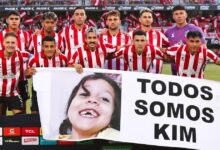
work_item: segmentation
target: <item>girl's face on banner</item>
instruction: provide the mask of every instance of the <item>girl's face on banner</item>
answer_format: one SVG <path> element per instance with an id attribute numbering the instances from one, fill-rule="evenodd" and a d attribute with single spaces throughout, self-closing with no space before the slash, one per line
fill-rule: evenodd
<path id="1" fill-rule="evenodd" d="M 76 95 L 73 99 L 68 111 L 68 117 L 72 125 L 72 135 L 75 134 L 83 134 L 84 137 L 92 137 L 96 136 L 99 131 L 105 128 L 109 125 L 114 109 L 114 99 L 115 97 L 114 90 L 110 84 L 104 80 L 100 79 L 96 79 L 98 80 L 90 80 L 86 81 L 84 85 L 80 87 Z"/>

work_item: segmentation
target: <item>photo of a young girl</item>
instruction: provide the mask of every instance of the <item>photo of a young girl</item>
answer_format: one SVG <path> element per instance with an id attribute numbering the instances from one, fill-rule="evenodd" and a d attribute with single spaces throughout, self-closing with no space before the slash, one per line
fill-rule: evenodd
<path id="1" fill-rule="evenodd" d="M 59 139 L 70 140 L 82 140 L 86 139 L 97 138 L 115 140 L 119 139 L 120 123 L 120 118 L 121 96 L 121 90 L 120 86 L 121 82 L 121 74 L 96 73 L 94 74 L 85 76 L 81 80 L 73 89 L 68 101 L 66 111 L 66 117 L 60 125 L 59 130 Z"/>

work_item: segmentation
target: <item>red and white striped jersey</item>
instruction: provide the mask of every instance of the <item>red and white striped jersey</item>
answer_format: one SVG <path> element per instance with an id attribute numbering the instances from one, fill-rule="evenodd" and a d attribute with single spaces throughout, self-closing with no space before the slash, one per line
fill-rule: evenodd
<path id="1" fill-rule="evenodd" d="M 70 60 L 73 54 L 79 47 L 83 46 L 83 45 L 85 41 L 85 32 L 87 28 L 87 24 L 86 26 L 85 24 L 81 30 L 76 29 L 73 23 L 71 26 L 64 27 L 62 31 L 59 34 L 64 38 L 65 46 L 65 56 L 67 57 L 68 61 Z"/>
<path id="2" fill-rule="evenodd" d="M 167 37 L 161 32 L 153 29 L 152 29 L 147 32 L 146 33 L 147 43 L 157 47 L 162 48 L 164 45 L 165 47 L 169 46 L 169 41 Z M 154 59 L 151 67 L 151 71 L 149 72 L 154 73 L 161 73 L 162 71 L 163 61 L 158 59 Z M 133 35 L 134 31 L 132 31 L 128 34 L 133 37 Z M 141 30 L 141 27 L 138 29 Z"/>
<path id="3" fill-rule="evenodd" d="M 136 53 L 134 45 L 130 45 L 132 46 L 127 46 L 124 48 L 123 48 L 116 52 L 114 57 L 122 57 L 126 61 L 129 66 L 129 70 L 131 71 L 146 72 L 150 72 L 150 67 L 154 59 L 163 59 L 163 54 L 158 48 L 151 45 L 146 45 L 146 47 L 142 53 L 143 54 L 139 55 Z"/>
<path id="4" fill-rule="evenodd" d="M 107 44 L 103 45 L 104 44 L 99 44 L 101 45 L 98 45 L 95 51 L 92 51 L 90 50 L 85 46 L 78 48 L 78 49 L 73 55 L 72 60 L 68 63 L 71 64 L 76 64 L 74 63 L 80 64 L 85 68 L 103 68 L 105 67 L 105 63 L 106 57 L 108 52 L 114 52 L 116 48 L 111 45 Z"/>
<path id="5" fill-rule="evenodd" d="M 39 52 L 41 53 L 37 53 L 30 59 L 29 63 L 29 67 L 66 67 L 67 65 L 67 58 L 62 54 L 57 55 L 53 57 L 50 59 L 45 56 L 43 51 Z"/>
<path id="6" fill-rule="evenodd" d="M 187 45 L 177 45 L 179 46 L 174 46 L 167 49 L 166 48 L 166 53 L 169 55 L 174 57 L 175 58 L 176 68 L 179 76 L 185 76 L 195 78 L 204 78 L 204 74 L 203 73 L 205 65 L 207 60 L 213 60 L 215 63 L 218 59 L 218 56 L 211 51 L 203 47 L 200 47 L 198 53 L 197 53 L 193 55 L 189 52 L 188 47 Z"/>
<path id="7" fill-rule="evenodd" d="M 17 40 L 17 45 L 18 43 L 17 49 L 21 51 L 26 51 L 28 48 L 29 43 L 30 39 L 30 37 L 28 33 L 28 32 L 22 30 L 18 30 L 16 36 L 17 34 L 18 39 Z M 9 29 L 8 28 L 4 30 L 5 31 L 0 32 L 0 49 L 4 49 L 3 46 L 3 44 L 5 33 L 9 32 Z"/>
<path id="8" fill-rule="evenodd" d="M 42 48 L 42 40 L 45 36 L 44 34 L 44 30 L 42 30 L 40 34 L 41 35 L 37 35 L 35 34 L 31 36 L 29 48 L 28 49 L 29 51 L 35 53 L 33 54 L 41 52 Z M 56 43 L 57 47 L 59 50 L 63 51 L 63 49 L 64 49 L 62 36 L 54 32 L 52 32 L 51 36 L 55 38 Z"/>
<path id="9" fill-rule="evenodd" d="M 131 44 L 131 40 L 129 36 L 125 34 L 120 32 L 116 35 L 111 35 L 109 31 L 108 30 L 106 35 L 100 34 L 99 41 L 101 44 L 105 44 L 107 43 L 117 47 L 118 46 L 123 46 Z M 113 58 L 115 59 L 106 60 L 105 64 L 105 68 L 107 69 L 120 70 L 127 70 L 128 68 L 128 66 L 123 59 L 117 58 Z"/>
<path id="10" fill-rule="evenodd" d="M 4 54 L 4 50 L 0 50 L 0 90 L 0 96 L 9 97 L 18 95 L 17 85 L 18 85 L 19 78 L 24 76 L 24 64 L 27 64 L 29 58 L 29 54 L 28 52 L 15 50 L 14 54 L 9 58 L 5 58 Z"/>

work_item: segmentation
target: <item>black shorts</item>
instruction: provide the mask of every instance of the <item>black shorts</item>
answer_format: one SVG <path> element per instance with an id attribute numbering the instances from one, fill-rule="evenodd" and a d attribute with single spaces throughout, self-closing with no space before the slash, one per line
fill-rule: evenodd
<path id="1" fill-rule="evenodd" d="M 26 80 L 21 80 L 23 81 L 19 81 L 18 86 L 19 91 L 19 95 L 20 95 L 23 101 L 25 101 L 30 98 L 28 90 L 28 81 Z"/>
<path id="2" fill-rule="evenodd" d="M 31 101 L 32 99 L 31 111 L 39 111 L 37 99 L 37 92 L 33 89 L 33 85 L 32 87 L 32 97 Z"/>
<path id="3" fill-rule="evenodd" d="M 23 102 L 20 97 L 21 96 L 12 96 L 10 97 L 0 97 L 0 104 L 3 103 L 7 105 L 9 110 L 15 109 L 18 110 L 22 110 L 23 108 Z"/>

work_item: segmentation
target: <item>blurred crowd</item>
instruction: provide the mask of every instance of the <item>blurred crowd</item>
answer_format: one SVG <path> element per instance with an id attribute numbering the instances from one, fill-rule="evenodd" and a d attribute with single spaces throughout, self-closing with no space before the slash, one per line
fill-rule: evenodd
<path id="1" fill-rule="evenodd" d="M 119 5 L 124 4 L 128 5 L 147 4 L 156 4 L 167 5 L 174 4 L 172 5 L 183 4 L 220 4 L 220 0 L 0 0 L 1 5 L 77 5 L 98 6 L 115 5 Z"/>

